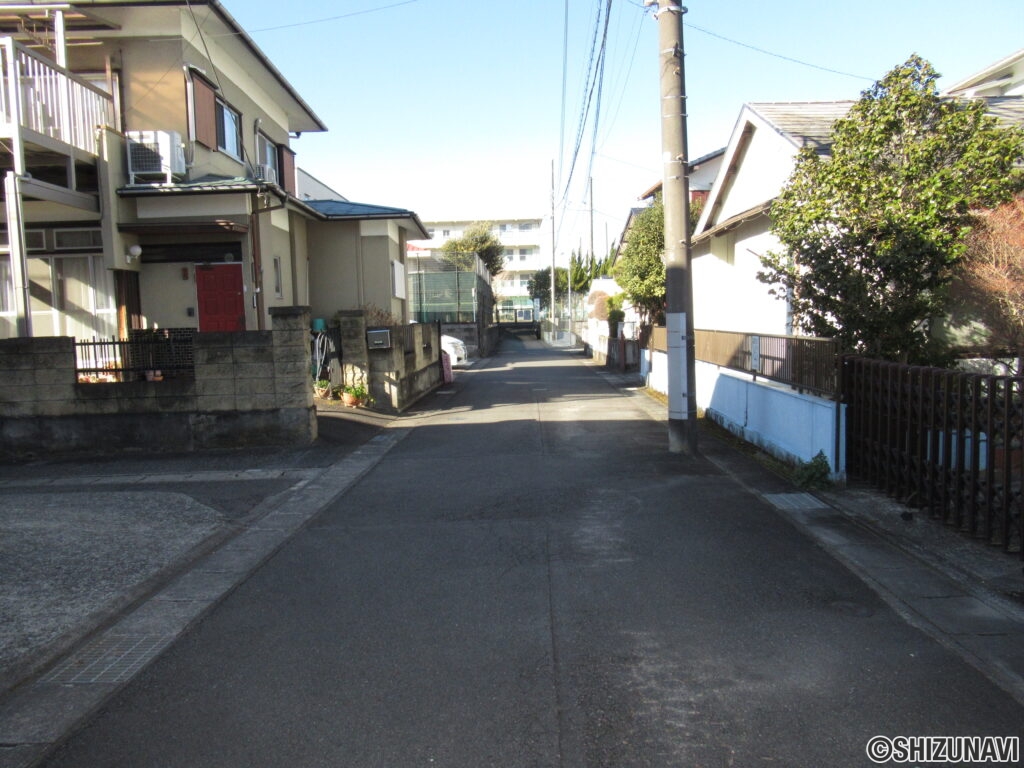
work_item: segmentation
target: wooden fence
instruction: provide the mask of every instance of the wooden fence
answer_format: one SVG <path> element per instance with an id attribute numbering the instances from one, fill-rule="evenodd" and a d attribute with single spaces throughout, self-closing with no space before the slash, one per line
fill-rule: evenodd
<path id="1" fill-rule="evenodd" d="M 697 329 L 695 333 L 695 359 L 744 373 L 791 386 L 797 390 L 825 396 L 834 395 L 837 390 L 837 370 L 838 346 L 835 340 L 824 338 L 745 333 Z M 652 350 L 667 351 L 666 329 L 662 327 L 651 328 L 649 346 Z"/>

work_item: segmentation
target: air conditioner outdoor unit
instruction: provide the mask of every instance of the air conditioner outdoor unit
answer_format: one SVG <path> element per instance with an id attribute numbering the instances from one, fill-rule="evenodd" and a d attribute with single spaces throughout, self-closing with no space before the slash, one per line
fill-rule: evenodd
<path id="1" fill-rule="evenodd" d="M 126 133 L 127 139 L 129 182 L 135 185 L 137 176 L 150 181 L 155 177 L 161 177 L 162 182 L 170 184 L 173 180 L 182 178 L 186 172 L 184 152 L 180 134 L 174 131 L 131 131 Z"/>
<path id="2" fill-rule="evenodd" d="M 259 179 L 267 183 L 274 184 L 278 183 L 277 172 L 274 166 L 262 164 L 257 166 L 257 175 Z"/>

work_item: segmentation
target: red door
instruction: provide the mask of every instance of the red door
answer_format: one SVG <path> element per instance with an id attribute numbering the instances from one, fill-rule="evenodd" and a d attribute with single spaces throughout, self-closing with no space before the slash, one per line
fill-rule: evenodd
<path id="1" fill-rule="evenodd" d="M 245 329 L 242 271 L 240 264 L 226 264 L 222 265 L 196 265 L 197 298 L 200 332 L 225 331 L 240 331 Z"/>

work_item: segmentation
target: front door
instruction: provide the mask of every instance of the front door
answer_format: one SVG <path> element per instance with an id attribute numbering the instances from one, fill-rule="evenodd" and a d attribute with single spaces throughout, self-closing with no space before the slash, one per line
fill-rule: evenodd
<path id="1" fill-rule="evenodd" d="M 225 264 L 221 265 L 196 265 L 197 298 L 200 332 L 229 331 L 240 331 L 245 329 L 242 269 L 240 264 Z"/>

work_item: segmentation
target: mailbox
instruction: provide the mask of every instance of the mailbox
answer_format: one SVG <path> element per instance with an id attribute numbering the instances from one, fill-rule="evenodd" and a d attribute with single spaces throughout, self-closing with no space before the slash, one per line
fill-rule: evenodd
<path id="1" fill-rule="evenodd" d="M 380 329 L 378 330 L 368 330 L 366 333 L 368 347 L 371 349 L 391 349 L 390 329 Z"/>

